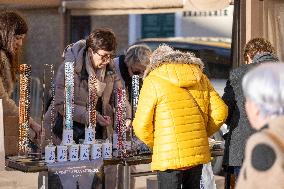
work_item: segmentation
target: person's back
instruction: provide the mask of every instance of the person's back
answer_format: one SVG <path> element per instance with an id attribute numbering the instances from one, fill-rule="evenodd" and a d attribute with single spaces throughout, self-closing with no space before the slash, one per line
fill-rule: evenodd
<path id="1" fill-rule="evenodd" d="M 248 139 L 245 150 L 246 158 L 243 165 L 242 169 L 245 169 L 240 172 L 239 180 L 237 184 L 238 189 L 248 188 L 268 189 L 266 188 L 280 189 L 284 189 L 284 173 L 283 169 L 284 159 L 284 143 L 282 139 L 284 138 L 284 115 L 268 123 L 263 130 L 253 135 Z M 272 133 L 272 137 L 271 138 L 270 133 Z M 274 136 L 276 139 L 275 141 Z"/>
<path id="2" fill-rule="evenodd" d="M 143 83 L 137 109 L 133 125 L 136 136 L 151 148 L 153 148 L 153 152 L 151 168 L 162 172 L 174 170 L 191 170 L 198 166 L 199 175 L 185 182 L 195 181 L 192 186 L 199 186 L 199 182 L 202 168 L 201 164 L 207 163 L 210 159 L 210 152 L 208 142 L 208 137 L 218 130 L 227 116 L 227 108 L 221 99 L 211 85 L 208 79 L 202 72 L 203 63 L 199 59 L 188 53 L 182 53 L 178 51 L 173 51 L 170 47 L 162 46 L 157 49 L 152 55 L 151 64 L 147 67 L 145 75 L 147 75 Z M 169 188 L 174 186 L 173 185 L 164 183 Z"/>
<path id="3" fill-rule="evenodd" d="M 246 97 L 245 107 L 251 126 L 258 131 L 258 132 L 250 137 L 246 145 L 245 156 L 244 162 L 240 174 L 237 184 L 237 189 L 250 188 L 266 189 L 269 188 L 277 189 L 284 188 L 284 182 L 283 178 L 284 174 L 283 168 L 284 160 L 284 144 L 283 140 L 284 136 L 284 99 L 283 90 L 284 85 L 283 74 L 284 64 L 267 63 L 258 66 L 247 73 L 244 77 L 242 83 L 245 99 Z"/>
<path id="4" fill-rule="evenodd" d="M 249 41 L 246 45 L 244 51 L 244 55 L 245 63 L 239 67 L 234 69 L 230 72 L 230 76 L 226 84 L 222 98 L 229 107 L 229 114 L 226 122 L 227 126 L 228 124 L 229 132 L 226 137 L 225 150 L 223 161 L 223 164 L 232 168 L 235 175 L 237 177 L 244 158 L 244 150 L 247 139 L 255 132 L 253 128 L 251 128 L 245 111 L 244 102 L 245 101 L 241 85 L 242 78 L 248 71 L 259 64 L 269 61 L 278 61 L 277 57 L 273 54 L 275 51 L 270 42 L 262 38 L 254 38 Z"/>

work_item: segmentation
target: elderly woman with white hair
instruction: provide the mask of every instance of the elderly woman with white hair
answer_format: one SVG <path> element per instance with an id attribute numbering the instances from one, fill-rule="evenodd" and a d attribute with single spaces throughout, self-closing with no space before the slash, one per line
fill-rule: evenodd
<path id="1" fill-rule="evenodd" d="M 246 145 L 245 158 L 237 184 L 237 189 L 251 188 L 264 189 L 270 188 L 277 189 L 284 189 L 284 152 L 284 141 L 283 143 L 284 134 L 284 64 L 267 63 L 259 66 L 253 69 L 246 74 L 242 82 L 243 89 L 246 100 L 245 106 L 248 117 L 252 127 L 259 131 L 250 137 Z"/>

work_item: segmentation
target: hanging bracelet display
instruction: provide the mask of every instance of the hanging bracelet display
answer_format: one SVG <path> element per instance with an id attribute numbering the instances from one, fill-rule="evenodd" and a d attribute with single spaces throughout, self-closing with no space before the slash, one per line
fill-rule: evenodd
<path id="1" fill-rule="evenodd" d="M 74 102 L 74 62 L 65 62 L 65 106 L 65 126 L 63 130 L 62 144 L 67 145 L 69 145 L 73 143 L 73 122 Z"/>
<path id="2" fill-rule="evenodd" d="M 18 150 L 19 154 L 25 154 L 29 151 L 28 147 L 29 145 L 28 132 L 30 116 L 30 104 L 31 96 L 30 98 L 31 92 L 31 66 L 26 64 L 22 64 L 21 66 L 20 64 L 20 89 L 19 110 L 19 135 Z"/>
<path id="3" fill-rule="evenodd" d="M 127 130 L 125 122 L 126 120 L 126 91 L 123 89 L 119 88 L 117 89 L 116 90 L 116 118 L 115 125 L 116 123 L 117 141 L 118 155 L 122 157 L 127 157 L 128 155 L 126 149 L 126 136 Z"/>

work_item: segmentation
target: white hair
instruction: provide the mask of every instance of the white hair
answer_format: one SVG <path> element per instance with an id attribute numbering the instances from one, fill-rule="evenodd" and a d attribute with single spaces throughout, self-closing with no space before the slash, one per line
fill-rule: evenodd
<path id="1" fill-rule="evenodd" d="M 145 44 L 136 44 L 138 45 L 133 45 L 129 47 L 126 51 L 125 56 L 125 62 L 129 67 L 131 64 L 135 64 L 137 62 L 141 63 L 143 65 L 147 66 L 147 65 L 150 61 L 150 56 L 152 51 L 151 51 L 150 47 L 149 47 Z"/>
<path id="2" fill-rule="evenodd" d="M 251 100 L 259 107 L 260 113 L 262 117 L 268 117 L 275 116 L 284 115 L 284 63 L 268 63 L 262 64 L 253 69 L 246 73 L 242 81 L 242 85 L 245 97 Z"/>

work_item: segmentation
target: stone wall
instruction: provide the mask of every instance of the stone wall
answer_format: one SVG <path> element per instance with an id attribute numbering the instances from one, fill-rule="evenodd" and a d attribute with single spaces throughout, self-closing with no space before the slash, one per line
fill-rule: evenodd
<path id="1" fill-rule="evenodd" d="M 22 62 L 32 65 L 32 76 L 41 78 L 43 75 L 43 68 L 42 70 L 44 64 L 53 64 L 57 67 L 61 62 L 60 56 L 62 51 L 60 45 L 61 45 L 60 22 L 60 15 L 57 9 L 36 9 L 32 10 L 26 10 L 22 12 L 26 17 L 28 23 L 29 29 L 24 48 L 23 57 Z"/>
<path id="2" fill-rule="evenodd" d="M 101 27 L 107 27 L 112 29 L 116 35 L 118 44 L 117 54 L 119 54 L 123 53 L 123 50 L 127 48 L 128 44 L 128 15 L 113 15 L 109 16 L 92 16 L 91 22 L 92 22 L 91 26 L 91 30 Z"/>

